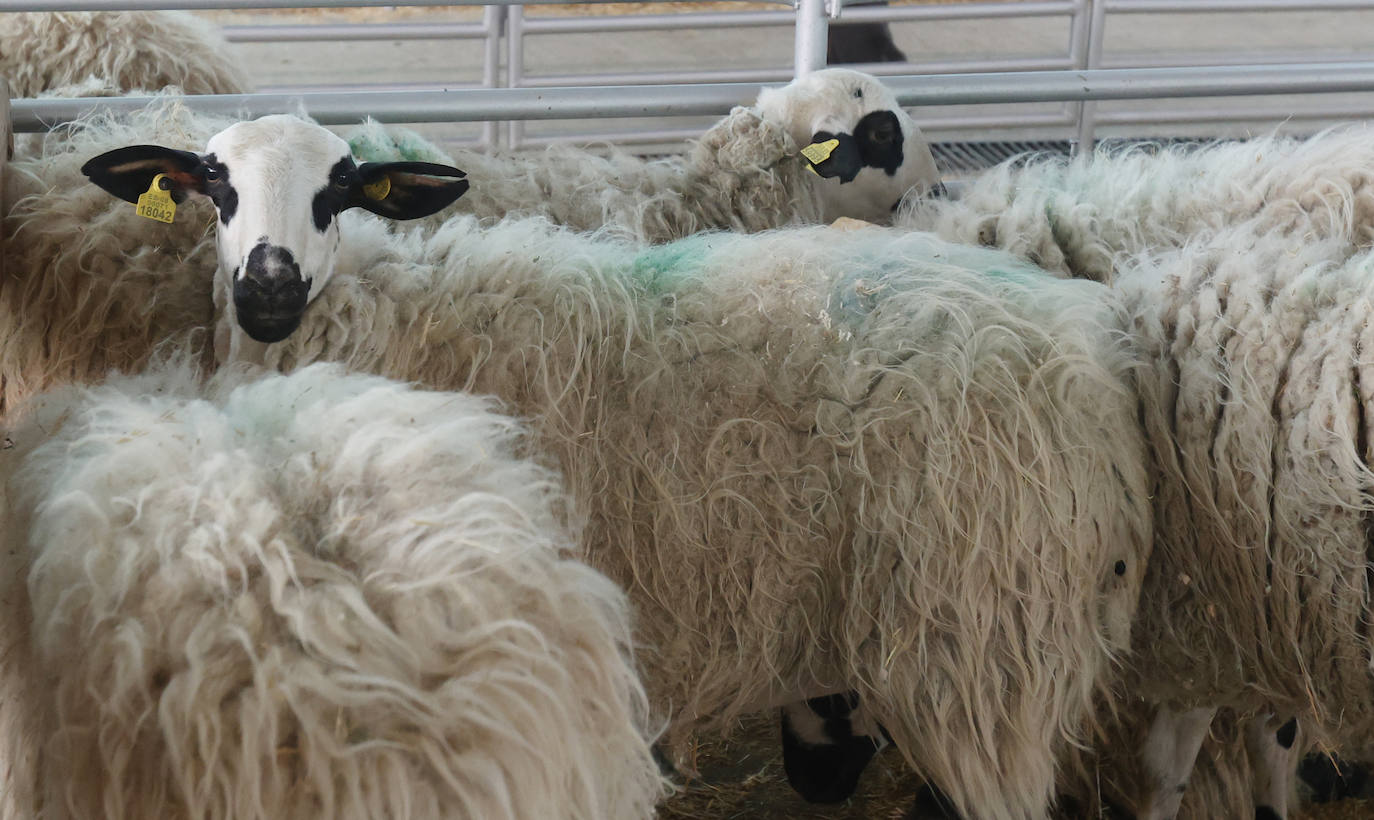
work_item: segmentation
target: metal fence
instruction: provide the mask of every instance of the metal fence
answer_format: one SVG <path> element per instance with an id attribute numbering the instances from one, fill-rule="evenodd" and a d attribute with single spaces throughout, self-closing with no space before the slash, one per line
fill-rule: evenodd
<path id="1" fill-rule="evenodd" d="M 487 1 L 480 22 L 232 25 L 225 32 L 233 42 L 355 41 L 439 39 L 482 43 L 481 75 L 464 84 L 376 83 L 326 87 L 277 87 L 259 95 L 201 98 L 193 104 L 210 110 L 256 114 L 304 107 L 324 123 L 354 122 L 366 114 L 388 122 L 481 122 L 480 143 L 518 147 L 547 142 L 552 137 L 526 134 L 527 120 L 623 118 L 717 116 L 754 97 L 761 83 L 784 81 L 824 65 L 827 26 L 871 22 L 919 25 L 961 20 L 982 21 L 992 31 L 1011 20 L 1062 19 L 1067 43 L 1063 54 L 925 60 L 856 66 L 886 76 L 905 106 L 958 107 L 947 117 L 925 111 L 921 121 L 929 132 L 1039 128 L 1061 131 L 1088 145 L 1101 127 L 1187 122 L 1365 117 L 1374 113 L 1374 62 L 1322 49 L 1287 55 L 1288 63 L 1266 54 L 1132 56 L 1126 65 L 1103 47 L 1108 23 L 1135 15 L 1374 10 L 1374 0 L 1046 0 L 840 8 L 837 0 L 798 0 L 775 9 L 574 17 L 527 16 L 523 3 Z M 793 27 L 793 64 L 754 69 L 714 68 L 682 72 L 536 73 L 526 65 L 529 38 L 593 32 L 609 34 L 659 29 L 769 27 Z M 197 10 L 242 8 L 244 0 L 0 0 L 0 12 L 176 8 Z M 13 124 L 16 131 L 35 131 L 69 119 L 91 105 L 140 105 L 140 100 L 14 100 Z M 1324 94 L 1297 107 L 1291 100 L 1212 108 L 1102 107 L 1099 101 L 1270 96 Z M 675 127 L 669 122 L 619 132 L 603 128 L 558 135 L 561 139 L 660 142 L 692 135 L 700 126 Z M 472 5 L 446 0 L 245 0 L 254 8 L 289 8 Z M 1011 105 L 1046 102 L 1050 108 L 1027 112 Z M 1000 109 L 969 112 L 956 109 L 995 103 Z M 1341 91 L 1358 97 L 1331 97 Z"/>

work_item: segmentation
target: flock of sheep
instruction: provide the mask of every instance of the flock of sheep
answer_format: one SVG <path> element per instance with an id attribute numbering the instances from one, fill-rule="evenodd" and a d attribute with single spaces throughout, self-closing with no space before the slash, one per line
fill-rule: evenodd
<path id="1" fill-rule="evenodd" d="M 366 122 L 344 139 L 298 116 L 240 122 L 190 111 L 179 94 L 243 92 L 248 84 L 214 31 L 185 14 L 127 13 L 0 16 L 0 72 L 22 96 L 159 95 L 134 115 L 95 114 L 18 147 L 6 180 L 0 291 L 0 563 L 0 818 L 649 818 L 689 762 L 692 739 L 761 710 L 782 710 L 788 772 L 802 794 L 842 800 L 874 748 L 889 740 L 938 793 L 947 817 L 1030 820 L 1077 810 L 1084 816 L 1286 818 L 1303 750 L 1366 754 L 1374 724 L 1370 607 L 1374 410 L 1374 134 L 1355 125 L 1310 137 L 1012 160 L 946 196 L 921 132 L 878 80 L 846 69 L 819 71 L 729 113 L 682 157 L 655 161 L 562 148 L 531 155 L 444 154 L 411 133 Z M 175 215 L 169 224 L 142 217 L 133 203 L 153 197 Z M 1233 722 L 1244 742 L 1207 740 L 1213 720 Z"/>

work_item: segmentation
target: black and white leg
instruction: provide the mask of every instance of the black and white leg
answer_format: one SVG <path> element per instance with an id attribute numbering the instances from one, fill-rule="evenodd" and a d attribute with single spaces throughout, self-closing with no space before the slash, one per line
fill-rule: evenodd
<path id="1" fill-rule="evenodd" d="M 1256 820 L 1287 820 L 1290 796 L 1294 793 L 1298 759 L 1298 723 L 1295 717 L 1281 723 L 1279 718 L 1265 716 L 1252 719 L 1246 727 L 1245 740 L 1254 777 L 1253 790 Z"/>
<path id="2" fill-rule="evenodd" d="M 815 698 L 782 708 L 781 723 L 784 769 L 790 785 L 806 800 L 813 803 L 837 803 L 849 798 L 855 790 L 862 772 L 874 755 L 888 742 L 884 732 L 858 705 L 858 694 L 852 692 Z"/>

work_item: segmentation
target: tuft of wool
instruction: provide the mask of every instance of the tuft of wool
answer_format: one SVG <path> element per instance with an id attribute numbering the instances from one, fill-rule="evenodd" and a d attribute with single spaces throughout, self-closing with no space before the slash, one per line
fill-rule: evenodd
<path id="1" fill-rule="evenodd" d="M 932 231 L 953 241 L 1003 248 L 1053 272 L 1109 283 L 1119 257 L 1149 250 L 1180 247 L 1193 237 L 1248 222 L 1303 240 L 1338 238 L 1351 245 L 1345 254 L 1374 243 L 1374 128 L 1368 124 L 1334 127 L 1304 140 L 1274 136 L 1195 147 L 1146 145 L 1123 148 L 1109 146 L 1070 160 L 1033 155 L 1010 160 L 972 179 L 957 200 L 906 200 L 894 223 L 907 229 Z"/>
<path id="2" fill-rule="evenodd" d="M 229 368 L 203 383 L 185 357 L 98 386 L 60 388 L 26 405 L 1 460 L 10 506 L 3 542 L 7 585 L 27 592 L 32 614 L 30 635 L 9 626 L 5 639 L 26 638 L 44 688 L 21 702 L 8 694 L 0 708 L 44 715 L 52 733 L 40 737 L 44 816 L 83 818 L 535 818 L 649 818 L 664 786 L 651 752 L 647 700 L 634 668 L 625 593 L 576 558 L 570 502 L 555 474 L 529 460 L 525 431 L 489 398 L 426 391 L 326 364 L 262 378 Z"/>
<path id="3" fill-rule="evenodd" d="M 168 225 L 137 216 L 133 205 L 112 197 L 87 180 L 79 169 L 91 157 L 121 146 L 152 142 L 199 151 L 209 137 L 232 121 L 191 111 L 171 95 L 144 110 L 120 117 L 98 111 L 78 121 L 36 154 L 19 157 L 7 166 L 5 200 L 14 204 L 0 227 L 6 257 L 6 277 L 0 281 L 0 417 L 19 399 L 52 385 L 98 378 L 110 369 L 139 370 L 159 344 L 171 339 L 208 348 L 208 329 L 213 317 L 211 285 L 216 264 L 214 207 L 196 196 L 178 206 L 175 223 Z"/>
<path id="4" fill-rule="evenodd" d="M 630 591 L 648 687 L 678 749 L 693 730 L 727 728 L 743 713 L 832 691 L 857 689 L 915 767 L 935 778 L 969 814 L 993 819 L 1044 817 L 1054 783 L 1055 752 L 1080 739 L 1094 691 L 1109 677 L 1111 659 L 1126 647 L 1151 535 L 1129 355 L 1105 289 L 1090 282 L 1059 282 L 1003 254 L 875 230 L 792 229 L 751 235 L 709 233 L 654 248 L 573 234 L 538 220 L 508 220 L 483 231 L 472 218 L 452 219 L 435 233 L 392 234 L 375 219 L 347 215 L 341 266 L 291 338 L 268 348 L 268 365 L 289 370 L 323 358 L 433 387 L 494 393 L 532 422 L 539 446 L 559 463 L 586 518 L 586 559 Z"/>
<path id="5" fill-rule="evenodd" d="M 245 68 L 229 54 L 229 45 L 214 25 L 186 12 L 150 11 L 113 11 L 109 12 L 59 12 L 7 13 L 0 17 L 0 75 L 8 80 L 11 93 L 17 97 L 34 97 L 47 90 L 83 82 L 93 77 L 124 91 L 158 90 L 175 85 L 188 94 L 220 94 L 245 93 L 253 90 Z"/>

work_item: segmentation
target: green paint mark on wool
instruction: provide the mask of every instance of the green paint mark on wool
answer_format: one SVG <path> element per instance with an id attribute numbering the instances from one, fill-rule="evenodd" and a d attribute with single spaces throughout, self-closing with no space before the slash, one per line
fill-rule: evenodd
<path id="1" fill-rule="evenodd" d="M 386 162 L 413 161 L 452 165 L 454 160 L 432 143 L 409 129 L 394 127 L 384 127 L 375 123 L 368 123 L 355 130 L 348 138 L 348 143 L 355 158 L 364 162 Z"/>
<path id="2" fill-rule="evenodd" d="M 694 279 L 699 277 L 706 260 L 721 238 L 710 234 L 701 234 L 646 249 L 634 258 L 630 268 L 632 280 L 650 292 L 656 294 L 677 291 Z"/>

